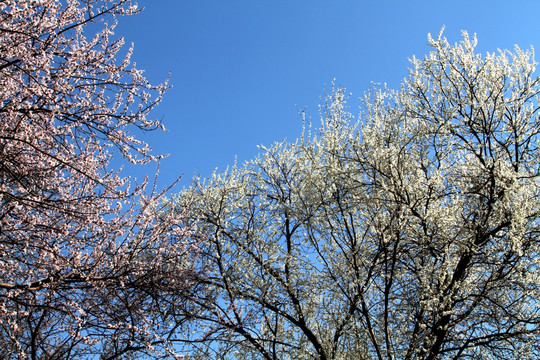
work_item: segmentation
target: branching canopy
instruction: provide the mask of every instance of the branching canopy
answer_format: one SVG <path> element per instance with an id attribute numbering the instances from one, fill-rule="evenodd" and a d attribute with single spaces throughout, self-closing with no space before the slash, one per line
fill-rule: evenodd
<path id="1" fill-rule="evenodd" d="M 357 120 L 348 112 L 343 89 L 336 89 L 322 108 L 322 127 L 312 135 L 306 133 L 294 143 L 281 142 L 263 150 L 257 159 L 198 182 L 178 196 L 172 206 L 189 207 L 199 229 L 206 237 L 202 262 L 210 271 L 208 296 L 192 295 L 190 299 L 200 304 L 201 311 L 195 314 L 200 328 L 184 343 L 191 353 L 222 359 L 535 359 L 540 356 L 539 197 L 539 99 L 540 81 L 534 74 L 535 65 L 532 51 L 501 51 L 480 56 L 475 51 L 476 40 L 463 33 L 463 42 L 452 45 L 441 35 L 428 39 L 433 50 L 423 59 L 413 58 L 410 73 L 398 91 L 379 88 L 365 95 L 363 110 Z"/>

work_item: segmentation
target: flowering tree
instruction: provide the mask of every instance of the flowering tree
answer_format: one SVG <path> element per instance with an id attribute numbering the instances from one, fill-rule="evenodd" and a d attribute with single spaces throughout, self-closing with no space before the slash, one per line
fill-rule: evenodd
<path id="1" fill-rule="evenodd" d="M 200 330 L 184 340 L 189 351 L 215 358 L 316 359 L 534 359 L 540 357 L 540 234 L 539 79 L 533 75 L 535 64 L 531 53 L 517 49 L 481 56 L 474 53 L 476 41 L 464 33 L 464 41 L 452 46 L 441 36 L 429 39 L 433 51 L 423 59 L 412 59 L 412 68 L 400 91 L 375 90 L 365 96 L 365 109 L 356 122 L 347 110 L 342 89 L 336 89 L 323 108 L 322 128 L 314 135 L 306 133 L 294 143 L 282 142 L 264 150 L 261 156 L 245 165 L 197 182 L 175 199 L 173 206 L 190 206 L 199 231 L 207 235 L 201 260 L 209 272 L 207 281 L 211 294 L 190 294 L 190 299 L 200 304 L 201 310 L 195 314 Z"/>
<path id="2" fill-rule="evenodd" d="M 193 284 L 194 272 L 190 260 L 195 252 L 187 240 L 192 234 L 190 228 L 182 225 L 182 213 L 159 219 L 153 216 L 159 194 L 145 191 L 145 183 L 132 190 L 129 181 L 108 165 L 113 154 L 121 155 L 132 163 L 144 163 L 156 159 L 149 154 L 149 147 L 131 134 L 135 131 L 150 131 L 161 126 L 159 122 L 148 119 L 148 114 L 160 100 L 167 84 L 153 86 L 142 76 L 142 72 L 130 64 L 131 47 L 121 59 L 123 39 L 111 40 L 116 16 L 136 13 L 136 5 L 127 0 L 0 0 L 0 346 L 3 359 L 61 359 L 89 357 L 101 354 L 102 358 L 117 358 L 134 351 L 141 351 L 151 356 L 170 351 L 171 336 L 181 323 L 174 309 L 183 303 L 174 296 Z"/>

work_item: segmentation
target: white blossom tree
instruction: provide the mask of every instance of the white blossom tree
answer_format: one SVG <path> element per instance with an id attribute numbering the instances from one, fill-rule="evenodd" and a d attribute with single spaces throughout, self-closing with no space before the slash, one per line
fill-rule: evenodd
<path id="1" fill-rule="evenodd" d="M 151 85 L 137 68 L 130 63 L 131 49 L 122 48 L 123 39 L 112 40 L 116 17 L 136 13 L 136 5 L 128 0 L 0 0 L 0 346 L 2 359 L 41 359 L 124 358 L 137 351 L 150 356 L 172 355 L 172 336 L 184 320 L 175 316 L 182 301 L 175 295 L 194 285 L 195 271 L 190 261 L 196 252 L 191 242 L 192 229 L 181 222 L 182 214 L 159 218 L 153 216 L 160 193 L 145 188 L 144 180 L 137 187 L 109 164 L 114 154 L 136 164 L 156 160 L 146 144 L 136 139 L 137 132 L 154 130 L 162 125 L 147 116 L 159 101 L 168 84 Z"/>
<path id="2" fill-rule="evenodd" d="M 312 135 L 308 129 L 295 143 L 281 142 L 263 150 L 260 157 L 205 180 L 197 180 L 171 203 L 171 208 L 188 206 L 199 231 L 206 236 L 201 262 L 208 269 L 208 295 L 190 294 L 190 300 L 198 303 L 201 310 L 191 315 L 198 320 L 198 330 L 185 339 L 185 347 L 195 356 L 228 359 L 537 359 L 540 355 L 540 217 L 539 80 L 534 74 L 535 64 L 532 51 L 501 51 L 483 56 L 474 53 L 476 40 L 463 33 L 463 42 L 451 46 L 441 34 L 435 39 L 428 37 L 432 50 L 424 59 L 413 58 L 410 73 L 399 91 L 376 89 L 365 95 L 363 110 L 356 121 L 348 111 L 343 89 L 336 89 L 322 109 L 322 127 Z"/>

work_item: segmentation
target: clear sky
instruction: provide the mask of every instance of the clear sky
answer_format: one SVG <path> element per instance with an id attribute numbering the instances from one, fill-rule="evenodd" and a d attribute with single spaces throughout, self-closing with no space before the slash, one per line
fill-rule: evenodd
<path id="1" fill-rule="evenodd" d="M 187 184 L 194 175 L 209 176 L 216 167 L 221 170 L 233 163 L 236 155 L 240 164 L 258 154 L 257 146 L 287 139 L 292 141 L 300 135 L 302 124 L 298 111 L 305 109 L 316 127 L 319 123 L 318 107 L 325 90 L 329 92 L 333 77 L 358 99 L 375 81 L 396 88 L 407 73 L 409 57 L 427 55 L 427 34 L 437 35 L 444 24 L 446 37 L 453 43 L 461 39 L 461 29 L 477 35 L 479 42 L 477 49 L 483 53 L 514 47 L 528 48 L 532 45 L 540 48 L 540 0 L 489 1 L 459 0 L 450 1 L 391 0 L 190 0 L 139 0 L 139 5 L 146 9 L 139 15 L 120 18 L 116 34 L 135 44 L 133 59 L 153 83 L 161 82 L 171 72 L 170 83 L 173 87 L 153 113 L 153 117 L 162 119 L 169 132 L 144 135 L 156 152 L 171 154 L 161 163 L 160 184 L 164 185 L 184 173 L 182 184 Z M 146 170 L 140 169 L 127 171 L 139 176 Z M 351 110 L 356 113 L 358 103 L 353 101 Z"/>

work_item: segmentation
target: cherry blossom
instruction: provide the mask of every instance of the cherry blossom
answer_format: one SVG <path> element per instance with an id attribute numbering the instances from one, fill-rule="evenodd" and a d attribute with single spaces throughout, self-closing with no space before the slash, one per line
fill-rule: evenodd
<path id="1" fill-rule="evenodd" d="M 410 73 L 398 91 L 376 86 L 364 96 L 362 113 L 355 119 L 348 109 L 345 89 L 336 88 L 321 109 L 322 127 L 314 132 L 309 125 L 298 141 L 277 143 L 262 150 L 258 158 L 196 182 L 176 198 L 171 209 L 188 207 L 199 232 L 206 234 L 199 261 L 207 270 L 208 293 L 185 293 L 201 307 L 194 315 L 199 329 L 185 338 L 185 351 L 208 358 L 265 359 L 537 359 L 540 355 L 540 243 L 539 78 L 533 74 L 536 66 L 532 51 L 502 51 L 482 55 L 475 53 L 476 39 L 463 32 L 463 42 L 451 46 L 442 35 L 428 40 L 432 51 L 423 59 L 413 58 Z"/>
<path id="2" fill-rule="evenodd" d="M 137 350 L 151 356 L 171 353 L 170 336 L 183 322 L 174 309 L 184 305 L 175 297 L 187 287 L 194 286 L 196 274 L 192 260 L 198 252 L 191 227 L 184 221 L 185 211 L 156 216 L 161 193 L 147 188 L 145 181 L 137 185 L 109 165 L 113 155 L 139 165 L 156 159 L 148 145 L 137 138 L 136 134 L 161 128 L 161 122 L 149 118 L 149 113 L 160 101 L 168 83 L 151 85 L 129 59 L 134 47 L 124 48 L 123 39 L 113 36 L 117 17 L 137 13 L 137 5 L 129 0 L 1 0 L 0 5 L 0 268 L 0 348 L 8 359 L 63 359 L 96 356 L 112 359 Z"/>

